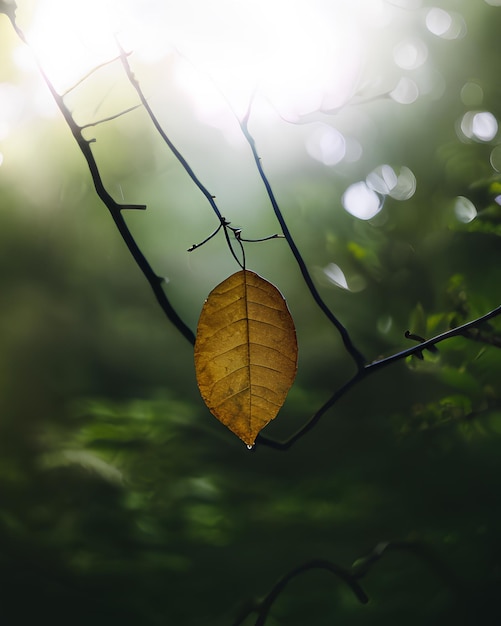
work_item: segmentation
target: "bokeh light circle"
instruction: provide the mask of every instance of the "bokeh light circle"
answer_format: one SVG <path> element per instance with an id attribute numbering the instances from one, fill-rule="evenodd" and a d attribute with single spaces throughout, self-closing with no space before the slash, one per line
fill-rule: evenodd
<path id="1" fill-rule="evenodd" d="M 461 14 L 449 12 L 441 8 L 433 7 L 427 12 L 425 20 L 427 29 L 433 34 L 444 39 L 457 39 L 465 36 L 467 31 L 466 24 Z"/>
<path id="2" fill-rule="evenodd" d="M 306 148 L 308 153 L 316 160 L 321 162 L 326 165 L 331 166 L 337 164 L 344 158 L 346 151 L 346 144 L 344 136 L 336 129 L 326 124 L 322 124 L 313 131 L 306 140 Z"/>
<path id="3" fill-rule="evenodd" d="M 416 69 L 424 64 L 428 55 L 428 50 L 426 45 L 420 38 L 413 38 L 401 42 L 394 47 L 393 52 L 393 59 L 397 66 L 403 69 L 408 70 Z"/>
<path id="4" fill-rule="evenodd" d="M 346 211 L 355 217 L 363 220 L 367 220 L 371 219 L 379 213 L 382 208 L 383 204 L 381 196 L 377 194 L 374 190 L 369 187 L 365 181 L 360 181 L 349 186 L 346 190 L 342 197 L 342 204 Z"/>
<path id="5" fill-rule="evenodd" d="M 501 145 L 497 145 L 491 152 L 490 157 L 490 161 L 492 168 L 498 172 L 501 172 Z"/>
<path id="6" fill-rule="evenodd" d="M 416 83 L 410 78 L 406 76 L 401 77 L 395 88 L 389 94 L 393 100 L 401 104 L 411 104 L 417 100 L 419 96 L 419 89 Z"/>
<path id="7" fill-rule="evenodd" d="M 467 111 L 461 120 L 460 125 L 460 129 L 465 138 L 484 142 L 488 142 L 493 140 L 497 134 L 498 130 L 498 123 L 493 114 L 488 111 Z"/>
<path id="8" fill-rule="evenodd" d="M 474 220 L 477 215 L 477 211 L 475 205 L 467 198 L 463 196 L 458 196 L 455 201 L 454 210 L 456 217 L 459 221 L 466 224 Z"/>
<path id="9" fill-rule="evenodd" d="M 407 167 L 403 166 L 398 174 L 390 165 L 384 164 L 374 169 L 367 177 L 366 182 L 369 188 L 382 195 L 387 195 L 397 200 L 406 200 L 414 195 L 416 188 L 416 178 L 411 170 Z"/>
<path id="10" fill-rule="evenodd" d="M 461 100 L 463 104 L 470 107 L 473 106 L 480 106 L 483 100 L 484 94 L 482 87 L 478 83 L 472 82 L 467 82 L 461 90 L 460 94 Z"/>

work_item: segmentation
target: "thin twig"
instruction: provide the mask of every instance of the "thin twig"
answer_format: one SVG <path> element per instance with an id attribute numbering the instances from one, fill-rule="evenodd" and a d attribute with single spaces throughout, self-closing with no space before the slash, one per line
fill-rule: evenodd
<path id="1" fill-rule="evenodd" d="M 191 252 L 197 249 L 202 246 L 216 236 L 224 225 L 224 218 L 223 218 L 218 227 L 207 237 L 204 240 L 197 244 L 192 244 L 192 246 L 191 247 L 187 249 L 187 252 Z"/>
<path id="2" fill-rule="evenodd" d="M 387 357 L 373 362 L 365 366 L 365 372 L 368 373 L 381 369 L 397 361 L 412 355 L 425 349 L 429 349 L 439 343 L 447 339 L 458 336 L 463 336 L 465 332 L 482 324 L 487 321 L 501 315 L 501 305 L 486 314 L 464 324 L 444 332 L 430 339 L 424 341 L 417 345 Z"/>
<path id="3" fill-rule="evenodd" d="M 105 118 L 99 120 L 95 122 L 88 123 L 84 125 L 80 126 L 80 130 L 83 130 L 87 128 L 94 127 L 103 123 L 111 121 L 120 117 L 139 108 L 141 108 L 141 104 L 135 105 L 125 110 L 118 113 Z"/>
<path id="4" fill-rule="evenodd" d="M 120 209 L 123 210 L 139 210 L 143 211 L 147 209 L 147 205 L 131 204 L 120 204 Z"/>
<path id="5" fill-rule="evenodd" d="M 250 243 L 257 243 L 266 241 L 274 239 L 281 239 L 285 238 L 284 235 L 283 235 L 276 233 L 275 234 L 267 236 L 262 238 L 254 239 L 250 239 L 244 238 L 240 236 L 240 241 Z"/>
<path id="6" fill-rule="evenodd" d="M 96 72 L 106 66 L 113 63 L 121 58 L 119 55 L 94 67 L 86 74 L 75 83 L 67 89 L 61 94 L 63 98 L 85 81 Z"/>

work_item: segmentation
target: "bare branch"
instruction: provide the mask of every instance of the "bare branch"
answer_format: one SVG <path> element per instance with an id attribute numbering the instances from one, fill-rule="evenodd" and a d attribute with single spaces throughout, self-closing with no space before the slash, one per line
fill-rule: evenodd
<path id="1" fill-rule="evenodd" d="M 147 209 L 146 205 L 126 204 L 120 204 L 120 210 L 143 210 L 143 211 Z"/>
<path id="2" fill-rule="evenodd" d="M 202 246 L 213 238 L 220 231 L 224 224 L 224 217 L 223 219 L 217 228 L 207 237 L 204 240 L 197 244 L 194 244 L 186 251 L 191 252 L 197 249 Z"/>
<path id="3" fill-rule="evenodd" d="M 239 236 L 240 241 L 244 242 L 253 243 L 257 243 L 266 241 L 274 239 L 281 239 L 286 238 L 281 234 L 275 233 L 275 234 L 267 236 L 262 238 L 254 239 L 249 239 Z"/>
<path id="4" fill-rule="evenodd" d="M 457 577 L 455 573 L 449 568 L 445 564 L 429 546 L 419 541 L 403 541 L 395 540 L 393 541 L 381 542 L 375 546 L 373 550 L 363 557 L 356 560 L 350 570 L 351 574 L 358 580 L 364 577 L 371 571 L 372 567 L 376 564 L 387 554 L 393 552 L 405 552 L 411 554 L 419 559 L 449 587 L 456 592 L 457 598 L 460 599 L 463 591 L 463 584 Z"/>
<path id="5" fill-rule="evenodd" d="M 365 366 L 366 373 L 378 370 L 397 361 L 420 352 L 425 349 L 429 349 L 441 342 L 450 338 L 458 336 L 464 336 L 465 332 L 477 327 L 487 321 L 496 317 L 501 314 L 501 305 L 484 315 L 462 325 L 444 332 L 430 339 L 423 341 L 418 345 L 407 349 L 382 359 L 373 362 Z"/>
<path id="6" fill-rule="evenodd" d="M 241 614 L 233 626 L 239 626 L 251 613 L 257 613 L 257 619 L 254 626 L 264 626 L 270 611 L 274 603 L 287 586 L 290 581 L 299 576 L 311 570 L 323 570 L 329 572 L 350 587 L 356 597 L 362 604 L 366 604 L 369 600 L 365 592 L 357 581 L 356 577 L 348 570 L 339 566 L 331 561 L 323 559 L 314 559 L 295 568 L 280 578 L 275 584 L 269 593 L 261 600 L 254 603 Z"/>
<path id="7" fill-rule="evenodd" d="M 80 85 L 96 72 L 104 67 L 113 63 L 121 58 L 119 55 L 94 67 L 86 74 L 75 83 L 67 89 L 65 91 L 62 95 L 63 98 Z"/>
<path id="8" fill-rule="evenodd" d="M 257 436 L 255 449 L 259 444 L 283 451 L 287 450 L 299 439 L 309 432 L 320 420 L 323 415 L 343 396 L 353 387 L 371 374 L 397 361 L 402 360 L 410 356 L 421 354 L 424 349 L 433 350 L 434 346 L 439 343 L 456 336 L 468 336 L 469 332 L 489 320 L 501 315 L 501 305 L 486 314 L 462 325 L 444 332 L 430 339 L 422 341 L 417 345 L 366 365 L 334 393 L 298 431 L 285 441 L 276 441 L 261 434 Z"/>
<path id="9" fill-rule="evenodd" d="M 90 127 L 94 127 L 98 125 L 118 118 L 143 106 L 139 104 L 131 107 L 125 110 L 118 113 L 102 119 L 95 122 L 90 123 L 80 126 L 80 131 Z"/>

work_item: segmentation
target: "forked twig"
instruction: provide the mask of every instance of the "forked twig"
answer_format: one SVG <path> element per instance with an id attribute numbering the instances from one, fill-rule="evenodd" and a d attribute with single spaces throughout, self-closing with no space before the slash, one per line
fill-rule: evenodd
<path id="1" fill-rule="evenodd" d="M 328 560 L 324 559 L 314 559 L 296 567 L 280 578 L 265 597 L 258 601 L 252 602 L 250 606 L 241 611 L 236 621 L 233 622 L 233 626 L 239 626 L 254 612 L 257 616 L 254 626 L 264 626 L 273 605 L 277 599 L 284 591 L 289 583 L 295 578 L 309 571 L 316 570 L 323 570 L 328 572 L 349 586 L 360 603 L 366 604 L 369 600 L 365 592 L 358 582 L 356 577 L 347 569 L 343 568 Z"/>
<path id="2" fill-rule="evenodd" d="M 254 243 L 262 242 L 283 237 L 282 235 L 277 234 L 257 239 L 248 239 L 241 237 L 242 229 L 238 227 L 232 227 L 230 222 L 224 217 L 221 217 L 221 221 L 218 227 L 206 238 L 201 242 L 197 244 L 194 244 L 186 251 L 191 252 L 199 248 L 215 237 L 222 228 L 223 230 L 227 244 L 234 258 L 242 269 L 246 269 L 245 250 L 243 246 L 243 242 Z M 242 258 L 242 262 L 238 257 L 233 247 L 228 231 L 230 230 L 239 245 Z"/>
<path id="3" fill-rule="evenodd" d="M 367 554 L 356 560 L 350 568 L 344 568 L 328 560 L 322 559 L 314 559 L 294 568 L 277 580 L 269 592 L 261 599 L 248 602 L 240 611 L 232 626 L 239 626 L 253 613 L 257 616 L 254 626 L 264 626 L 273 605 L 292 579 L 311 570 L 318 569 L 325 570 L 331 573 L 349 586 L 360 603 L 365 604 L 369 603 L 369 598 L 360 584 L 360 580 L 366 576 L 378 562 L 391 552 L 407 552 L 420 560 L 455 593 L 456 598 L 461 601 L 463 594 L 463 584 L 456 576 L 441 560 L 430 547 L 420 542 L 412 541 L 388 541 L 379 543 Z"/>

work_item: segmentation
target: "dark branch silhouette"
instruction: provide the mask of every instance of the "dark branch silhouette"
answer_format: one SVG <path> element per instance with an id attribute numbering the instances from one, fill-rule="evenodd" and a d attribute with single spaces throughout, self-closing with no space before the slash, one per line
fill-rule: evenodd
<path id="1" fill-rule="evenodd" d="M 240 611 L 232 626 L 239 626 L 254 613 L 257 617 L 254 626 L 264 626 L 274 603 L 284 591 L 291 580 L 307 572 L 315 569 L 326 570 L 335 576 L 350 588 L 360 603 L 365 604 L 369 603 L 369 598 L 360 584 L 360 580 L 370 573 L 373 567 L 390 552 L 405 552 L 422 561 L 454 594 L 457 601 L 461 602 L 463 596 L 464 586 L 452 570 L 448 568 L 429 546 L 417 541 L 389 541 L 379 543 L 367 554 L 356 560 L 350 568 L 345 568 L 325 559 L 313 559 L 294 568 L 278 579 L 269 592 L 261 599 L 248 602 Z"/>
<path id="2" fill-rule="evenodd" d="M 347 569 L 341 567 L 330 561 L 323 559 L 314 559 L 298 566 L 280 578 L 264 598 L 258 601 L 252 602 L 241 610 L 239 615 L 233 623 L 233 626 L 239 626 L 254 612 L 257 616 L 254 626 L 264 626 L 273 605 L 278 598 L 284 591 L 289 583 L 295 578 L 309 571 L 316 570 L 323 570 L 328 572 L 349 586 L 360 603 L 366 604 L 369 600 L 365 592 L 357 581 L 357 577 Z"/>

